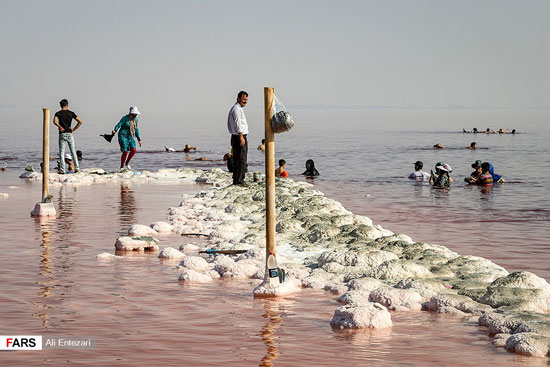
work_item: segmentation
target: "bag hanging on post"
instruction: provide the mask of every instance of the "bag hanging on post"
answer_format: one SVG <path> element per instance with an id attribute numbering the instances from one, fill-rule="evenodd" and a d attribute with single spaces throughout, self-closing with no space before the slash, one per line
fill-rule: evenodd
<path id="1" fill-rule="evenodd" d="M 294 122 L 292 116 L 288 112 L 283 104 L 278 99 L 274 94 L 274 98 L 272 110 L 272 115 L 271 119 L 272 129 L 274 133 L 280 133 L 288 131 L 294 126 Z"/>

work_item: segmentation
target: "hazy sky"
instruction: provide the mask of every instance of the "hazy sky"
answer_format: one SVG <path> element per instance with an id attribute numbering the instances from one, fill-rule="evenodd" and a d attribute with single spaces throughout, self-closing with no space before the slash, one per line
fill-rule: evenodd
<path id="1" fill-rule="evenodd" d="M 262 109 L 264 86 L 273 86 L 286 104 L 296 109 L 399 109 L 550 110 L 550 1 L 412 1 L 206 1 L 125 1 L 121 0 L 99 1 L 10 1 L 0 0 L 0 84 L 0 114 L 15 114 L 48 106 L 55 110 L 61 98 L 68 98 L 73 108 L 90 113 L 124 113 L 129 105 L 138 105 L 141 111 L 168 117 L 181 115 L 193 119 L 227 113 L 239 89 L 250 91 L 250 109 Z"/>

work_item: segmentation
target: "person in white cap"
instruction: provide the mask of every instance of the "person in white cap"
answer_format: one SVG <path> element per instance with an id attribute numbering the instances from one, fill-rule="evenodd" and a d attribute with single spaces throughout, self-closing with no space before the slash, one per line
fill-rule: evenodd
<path id="1" fill-rule="evenodd" d="M 435 165 L 436 172 L 434 175 L 433 171 L 430 179 L 430 183 L 433 188 L 449 188 L 453 180 L 449 175 L 452 171 L 451 166 L 445 163 L 439 162 Z"/>
<path id="2" fill-rule="evenodd" d="M 122 170 L 126 169 L 131 170 L 129 163 L 133 157 L 136 151 L 136 145 L 135 138 L 137 138 L 140 148 L 142 145 L 138 127 L 138 119 L 137 117 L 140 113 L 136 106 L 131 106 L 127 115 L 123 116 L 111 133 L 116 134 L 118 130 L 118 140 L 122 154 L 121 159 L 120 167 Z"/>

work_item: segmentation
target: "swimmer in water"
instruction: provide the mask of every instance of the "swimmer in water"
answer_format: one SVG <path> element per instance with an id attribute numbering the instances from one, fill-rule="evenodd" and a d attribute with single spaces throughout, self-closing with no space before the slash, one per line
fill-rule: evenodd
<path id="1" fill-rule="evenodd" d="M 314 162 L 312 159 L 308 159 L 305 164 L 306 167 L 306 171 L 305 171 L 301 174 L 304 175 L 307 177 L 311 177 L 318 176 L 320 175 L 318 171 L 316 170 Z"/>
<path id="2" fill-rule="evenodd" d="M 436 172 L 434 175 L 433 171 L 430 179 L 430 183 L 433 188 L 449 188 L 452 183 L 453 183 L 453 179 L 449 175 L 452 171 L 450 165 L 440 162 L 435 165 Z"/>
<path id="3" fill-rule="evenodd" d="M 186 144 L 184 148 L 183 152 L 188 153 L 192 150 L 196 150 L 197 148 L 188 144 Z"/>
<path id="4" fill-rule="evenodd" d="M 409 179 L 413 179 L 418 182 L 423 181 L 429 181 L 431 175 L 426 172 L 422 171 L 423 166 L 423 162 L 422 161 L 418 161 L 414 163 L 415 171 L 408 176 Z"/>
<path id="5" fill-rule="evenodd" d="M 435 149 L 445 149 L 445 146 L 441 145 L 440 143 L 436 143 L 433 147 Z"/>
<path id="6" fill-rule="evenodd" d="M 476 184 L 477 181 L 479 177 L 482 173 L 481 167 L 482 163 L 481 160 L 477 160 L 470 166 L 475 169 L 474 170 L 470 175 L 470 176 L 465 178 L 464 181 L 470 184 Z"/>
<path id="7" fill-rule="evenodd" d="M 285 170 L 286 162 L 284 159 L 280 159 L 279 162 L 279 166 L 275 171 L 275 176 L 278 177 L 289 177 L 289 175 L 287 171 Z"/>

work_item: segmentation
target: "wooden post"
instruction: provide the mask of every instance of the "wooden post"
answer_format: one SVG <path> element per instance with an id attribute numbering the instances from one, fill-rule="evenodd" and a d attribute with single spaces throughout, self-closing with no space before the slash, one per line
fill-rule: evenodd
<path id="1" fill-rule="evenodd" d="M 274 96 L 274 88 L 270 87 L 264 87 L 264 106 L 265 128 L 265 161 L 266 183 L 266 261 L 271 251 L 275 254 L 275 228 L 276 224 L 275 201 L 275 156 L 274 135 L 271 124 L 271 113 Z"/>
<path id="2" fill-rule="evenodd" d="M 46 199 L 49 195 L 48 183 L 49 163 L 49 137 L 50 135 L 49 130 L 49 126 L 50 112 L 49 108 L 43 108 L 43 146 L 42 183 L 42 203 L 46 202 Z M 60 159 L 64 159 L 64 157 L 60 157 Z"/>

